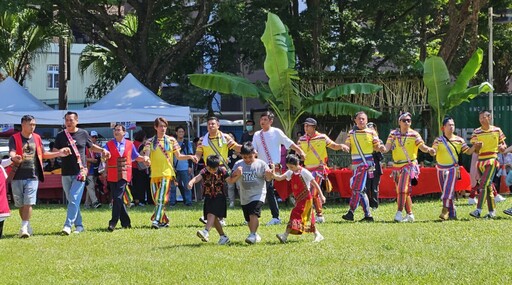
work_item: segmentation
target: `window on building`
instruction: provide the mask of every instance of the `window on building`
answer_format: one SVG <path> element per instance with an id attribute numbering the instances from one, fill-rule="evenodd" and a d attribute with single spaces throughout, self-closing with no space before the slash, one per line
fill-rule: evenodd
<path id="1" fill-rule="evenodd" d="M 59 86 L 59 79 L 58 81 L 59 73 L 59 66 L 57 65 L 48 65 L 47 68 L 47 88 L 52 89 L 57 89 Z"/>

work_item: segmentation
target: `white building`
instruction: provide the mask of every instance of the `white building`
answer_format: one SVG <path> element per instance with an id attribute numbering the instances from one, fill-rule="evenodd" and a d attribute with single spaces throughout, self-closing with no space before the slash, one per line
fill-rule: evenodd
<path id="1" fill-rule="evenodd" d="M 58 108 L 59 86 L 58 78 L 59 72 L 59 47 L 57 43 L 53 43 L 31 62 L 31 71 L 28 78 L 25 80 L 24 87 L 33 95 L 51 107 Z M 68 109 L 81 109 L 97 100 L 86 100 L 85 95 L 86 89 L 95 82 L 96 78 L 89 69 L 82 77 L 78 69 L 78 62 L 80 55 L 86 44 L 80 44 L 72 43 L 70 49 L 70 79 L 68 82 Z"/>

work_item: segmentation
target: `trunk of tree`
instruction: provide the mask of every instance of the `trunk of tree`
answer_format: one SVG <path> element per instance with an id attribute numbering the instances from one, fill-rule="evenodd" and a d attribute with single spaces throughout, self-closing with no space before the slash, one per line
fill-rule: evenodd
<path id="1" fill-rule="evenodd" d="M 457 50 L 464 37 L 466 29 L 469 25 L 473 26 L 470 32 L 476 33 L 478 26 L 478 14 L 482 6 L 486 5 L 489 0 L 465 0 L 458 6 L 456 0 L 449 0 L 448 7 L 449 25 L 445 36 L 442 42 L 438 55 L 443 58 L 449 70 L 456 55 Z M 472 54 L 476 47 L 475 42 L 469 44 L 471 45 L 473 50 L 469 53 Z M 468 37 L 473 41 L 477 39 L 475 35 Z"/>
<path id="2" fill-rule="evenodd" d="M 320 55 L 320 39 L 322 32 L 323 21 L 321 8 L 320 5 L 320 0 L 307 0 L 306 2 L 309 10 L 311 14 L 313 21 L 312 31 L 311 35 L 312 39 L 312 50 L 313 48 L 311 59 L 311 65 L 314 70 L 322 70 Z"/>

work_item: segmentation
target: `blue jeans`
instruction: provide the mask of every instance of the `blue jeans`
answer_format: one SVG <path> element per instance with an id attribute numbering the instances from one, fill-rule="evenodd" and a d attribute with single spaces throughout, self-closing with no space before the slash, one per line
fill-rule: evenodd
<path id="1" fill-rule="evenodd" d="M 73 175 L 69 176 L 62 176 L 62 183 L 64 192 L 66 196 L 68 203 L 66 220 L 63 226 L 71 227 L 72 225 L 79 226 L 83 226 L 82 221 L 82 217 L 80 211 L 80 206 L 81 200 L 85 186 L 85 182 L 79 181 L 76 180 L 77 175 Z"/>
<path id="2" fill-rule="evenodd" d="M 178 184 L 179 189 L 183 197 L 185 206 L 186 205 L 191 205 L 192 203 L 192 194 L 191 190 L 189 190 L 187 186 L 191 178 L 189 174 L 188 170 L 178 170 L 180 171 L 176 171 L 176 180 Z M 173 185 L 171 185 L 170 196 L 170 205 L 175 205 L 176 203 L 176 187 L 173 183 Z"/>

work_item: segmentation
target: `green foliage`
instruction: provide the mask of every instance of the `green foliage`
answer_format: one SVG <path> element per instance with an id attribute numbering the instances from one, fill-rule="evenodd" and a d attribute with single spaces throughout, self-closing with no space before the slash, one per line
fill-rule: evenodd
<path id="1" fill-rule="evenodd" d="M 424 64 L 424 74 L 423 79 L 428 91 L 428 102 L 436 112 L 437 121 L 439 126 L 439 134 L 441 134 L 440 123 L 449 110 L 459 105 L 472 99 L 481 93 L 487 93 L 493 90 L 491 85 L 486 81 L 474 87 L 468 88 L 470 81 L 477 73 L 480 68 L 483 56 L 483 51 L 479 48 L 466 64 L 453 84 L 451 82 L 448 70 L 442 58 L 435 56 L 429 57 Z"/>
<path id="2" fill-rule="evenodd" d="M 356 113 L 356 111 L 365 110 L 370 117 L 377 117 L 381 113 L 370 108 L 366 108 L 343 101 L 345 96 L 356 94 L 372 94 L 380 90 L 381 86 L 361 83 L 338 86 L 314 96 L 305 96 L 299 92 L 296 86 L 296 82 L 299 78 L 295 66 L 295 47 L 286 27 L 274 13 L 268 13 L 265 31 L 261 39 L 266 49 L 265 72 L 269 78 L 268 87 L 255 85 L 242 77 L 222 73 L 204 74 L 195 74 L 189 75 L 191 84 L 197 87 L 226 94 L 232 94 L 244 97 L 258 97 L 269 105 L 279 119 L 286 134 L 291 137 L 296 121 L 305 113 L 316 115 L 332 115 L 337 116 Z"/>

